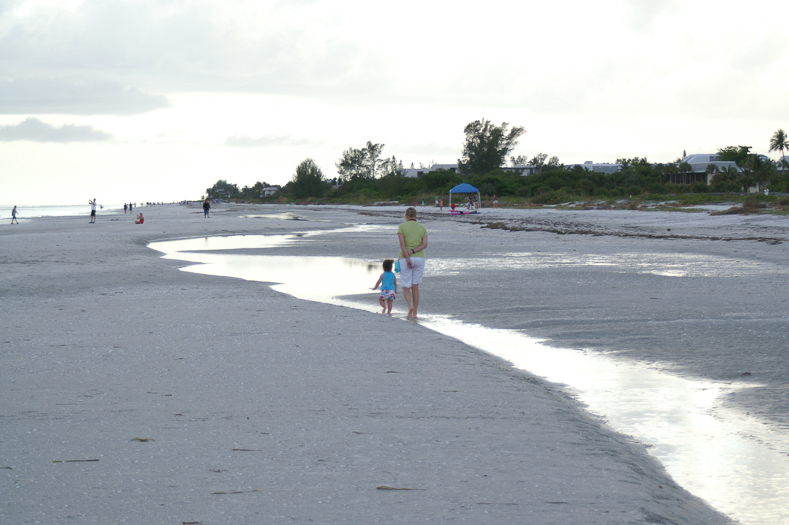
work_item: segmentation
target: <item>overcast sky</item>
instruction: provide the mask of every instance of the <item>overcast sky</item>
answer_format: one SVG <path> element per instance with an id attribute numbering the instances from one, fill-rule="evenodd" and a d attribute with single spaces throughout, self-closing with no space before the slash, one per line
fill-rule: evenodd
<path id="1" fill-rule="evenodd" d="M 406 164 L 456 163 L 461 151 L 465 124 L 483 118 L 526 128 L 515 153 L 532 156 L 543 151 L 566 164 L 637 156 L 660 162 L 673 161 L 683 153 L 711 153 L 726 145 L 751 145 L 757 153 L 767 153 L 771 134 L 779 128 L 789 129 L 789 1 L 623 0 L 486 1 L 469 4 L 427 0 L 380 3 L 351 0 L 212 1 L 190 0 L 0 0 L 0 204 L 80 204 L 93 197 L 106 204 L 198 198 L 220 178 L 242 185 L 287 183 L 301 160 L 312 157 L 329 178 L 336 176 L 335 163 L 347 147 L 361 147 L 368 141 L 385 144 L 384 156 L 395 156 Z"/>

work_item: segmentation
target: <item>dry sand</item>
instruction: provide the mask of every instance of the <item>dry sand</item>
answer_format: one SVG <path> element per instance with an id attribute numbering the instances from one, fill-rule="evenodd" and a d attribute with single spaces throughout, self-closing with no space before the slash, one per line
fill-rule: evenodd
<path id="1" fill-rule="evenodd" d="M 719 524 L 730 521 L 675 484 L 642 445 L 613 431 L 557 386 L 510 368 L 505 362 L 413 323 L 345 308 L 302 301 L 274 292 L 265 284 L 176 271 L 180 265 L 145 246 L 153 240 L 213 235 L 281 233 L 306 229 L 301 222 L 239 219 L 251 210 L 242 207 L 214 208 L 210 219 L 203 219 L 201 210 L 174 206 L 145 209 L 146 225 L 136 226 L 129 215 L 100 215 L 96 225 L 87 225 L 87 218 L 46 218 L 0 228 L 2 315 L 0 343 L 0 474 L 0 523 L 252 524 L 257 523 L 437 523 L 621 524 L 630 523 Z M 486 251 L 485 242 L 507 248 L 503 235 L 533 235 L 436 220 L 430 225 L 432 254 L 463 257 L 463 243 L 438 243 L 439 231 L 477 232 L 466 249 Z M 378 259 L 382 250 L 363 239 L 344 239 L 344 243 L 320 242 L 289 248 L 291 254 L 355 255 Z M 370 221 L 396 221 L 402 210 L 326 208 L 303 209 L 329 222 L 310 222 L 309 228 L 335 228 L 343 216 L 371 212 Z M 445 306 L 448 290 L 425 282 L 423 310 Z M 626 230 L 629 215 L 612 213 L 603 227 Z M 503 221 L 523 221 L 523 213 L 503 210 L 492 216 Z"/>

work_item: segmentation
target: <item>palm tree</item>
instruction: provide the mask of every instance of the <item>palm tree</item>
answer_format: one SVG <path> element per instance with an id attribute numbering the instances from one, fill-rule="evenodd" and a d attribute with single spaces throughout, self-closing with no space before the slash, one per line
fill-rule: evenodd
<path id="1" fill-rule="evenodd" d="M 756 186 L 757 192 L 761 191 L 763 183 L 769 182 L 771 177 L 775 172 L 775 167 L 769 159 L 765 160 L 761 157 L 757 155 L 751 155 L 745 163 L 745 167 L 748 174 L 752 176 Z"/>
<path id="2" fill-rule="evenodd" d="M 781 159 L 778 163 L 786 166 L 786 162 L 784 158 L 784 150 L 789 150 L 789 139 L 783 129 L 778 129 L 773 135 L 770 141 L 770 147 L 769 152 L 777 151 L 781 154 Z"/>
<path id="3" fill-rule="evenodd" d="M 691 180 L 689 174 L 693 173 L 693 168 L 689 163 L 685 162 L 679 162 L 678 168 L 682 175 L 682 184 L 690 184 Z M 685 181 L 687 177 L 687 182 Z"/>

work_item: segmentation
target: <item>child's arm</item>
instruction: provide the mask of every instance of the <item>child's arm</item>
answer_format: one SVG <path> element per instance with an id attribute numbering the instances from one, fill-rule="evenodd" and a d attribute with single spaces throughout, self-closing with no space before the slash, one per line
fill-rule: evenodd
<path id="1" fill-rule="evenodd" d="M 373 286 L 373 290 L 377 289 L 379 285 L 380 285 L 382 281 L 383 273 L 379 276 L 379 277 L 374 287 Z"/>

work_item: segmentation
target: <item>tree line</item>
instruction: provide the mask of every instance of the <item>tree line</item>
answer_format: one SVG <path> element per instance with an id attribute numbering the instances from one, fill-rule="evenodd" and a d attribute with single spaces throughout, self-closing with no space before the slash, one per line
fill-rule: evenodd
<path id="1" fill-rule="evenodd" d="M 295 200 L 348 202 L 379 200 L 395 200 L 407 202 L 447 195 L 449 189 L 463 182 L 471 183 L 485 196 L 514 196 L 537 203 L 557 203 L 578 198 L 613 198 L 647 194 L 656 195 L 691 193 L 739 193 L 768 182 L 772 191 L 789 192 L 789 167 L 783 157 L 789 149 L 789 140 L 781 128 L 771 138 L 769 151 L 780 153 L 779 163 L 751 152 L 751 146 L 726 146 L 716 151 L 721 161 L 735 161 L 739 169 L 732 168 L 719 170 L 711 164 L 704 175 L 695 174 L 690 166 L 680 158 L 668 163 L 651 164 L 645 157 L 616 159 L 623 168 L 615 173 L 602 173 L 590 171 L 582 165 L 564 166 L 556 156 L 540 153 L 531 158 L 510 155 L 525 131 L 521 126 L 510 127 L 506 122 L 496 125 L 485 119 L 470 122 L 464 129 L 465 138 L 457 171 L 447 170 L 429 171 L 418 177 L 405 177 L 402 162 L 395 157 L 383 157 L 384 144 L 369 142 L 363 147 L 346 149 L 336 163 L 337 177 L 328 179 L 314 160 L 307 158 L 298 165 L 291 179 L 274 199 L 283 197 Z M 208 198 L 223 198 L 253 202 L 264 201 L 260 192 L 269 185 L 262 181 L 241 189 L 223 179 L 206 190 Z M 523 177 L 518 170 L 504 170 L 509 156 L 510 166 L 529 166 L 533 174 Z M 707 185 L 707 174 L 712 175 L 711 184 Z"/>

